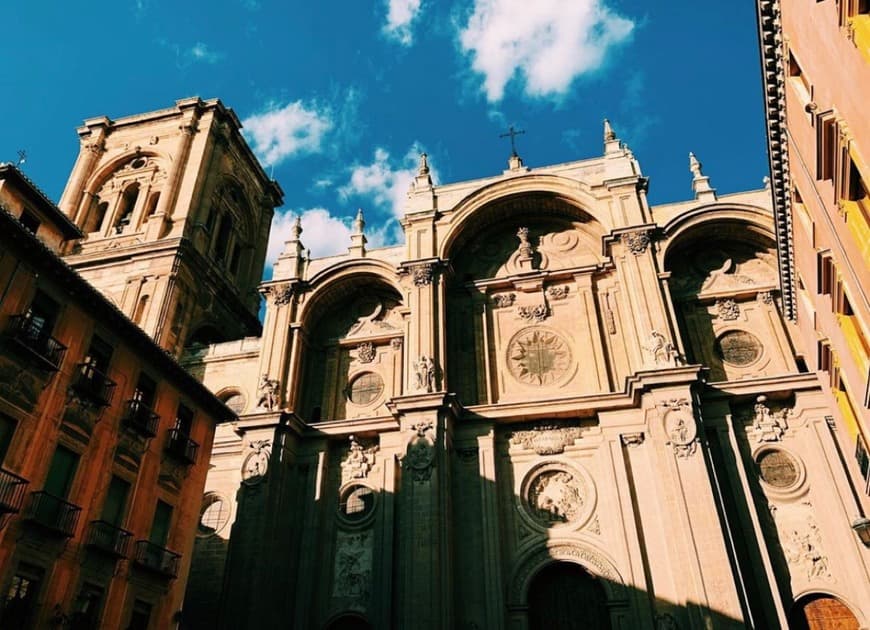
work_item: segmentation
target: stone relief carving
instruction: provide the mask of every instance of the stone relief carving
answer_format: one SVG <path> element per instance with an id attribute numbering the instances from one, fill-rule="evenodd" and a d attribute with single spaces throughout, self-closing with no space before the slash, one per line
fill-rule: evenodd
<path id="1" fill-rule="evenodd" d="M 536 385 L 551 385 L 563 379 L 568 374 L 573 362 L 570 346 L 558 333 L 545 329 L 534 327 L 522 330 L 516 334 L 507 347 L 506 360 L 510 374 L 521 383 Z"/>
<path id="2" fill-rule="evenodd" d="M 542 322 L 550 315 L 550 311 L 547 305 L 542 303 L 537 305 L 531 306 L 529 305 L 517 307 L 517 315 L 522 319 L 529 321 Z"/>
<path id="3" fill-rule="evenodd" d="M 370 363 L 375 359 L 376 353 L 374 345 L 369 342 L 365 342 L 358 345 L 356 351 L 356 359 L 361 363 Z"/>
<path id="4" fill-rule="evenodd" d="M 679 365 L 680 359 L 679 353 L 673 343 L 666 338 L 665 335 L 656 330 L 652 330 L 646 342 L 642 347 L 647 353 L 648 363 L 655 366 L 662 366 L 673 367 Z"/>
<path id="5" fill-rule="evenodd" d="M 650 243 L 650 236 L 648 231 L 644 230 L 622 233 L 620 237 L 623 244 L 628 248 L 630 252 L 636 256 L 643 254 L 647 249 Z"/>
<path id="6" fill-rule="evenodd" d="M 569 286 L 552 286 L 547 289 L 547 295 L 550 299 L 557 300 L 561 300 L 566 299 L 569 291 Z"/>
<path id="7" fill-rule="evenodd" d="M 337 319 L 335 325 L 330 327 L 331 334 L 340 338 L 362 337 L 376 335 L 381 335 L 401 330 L 401 316 L 397 310 L 398 303 L 393 300 L 368 294 L 358 299 L 350 305 L 346 316 Z"/>
<path id="8" fill-rule="evenodd" d="M 492 300 L 494 304 L 497 308 L 503 308 L 511 306 L 514 304 L 516 296 L 514 293 L 507 293 L 505 294 L 499 294 L 493 295 Z"/>
<path id="9" fill-rule="evenodd" d="M 567 426 L 549 423 L 539 423 L 532 428 L 525 430 L 518 430 L 510 433 L 510 443 L 522 446 L 527 449 L 533 450 L 539 455 L 550 455 L 563 453 L 566 446 L 572 445 L 576 439 L 581 438 L 582 432 L 580 426 Z"/>
<path id="10" fill-rule="evenodd" d="M 668 440 L 667 444 L 671 446 L 676 456 L 682 458 L 688 458 L 696 452 L 698 440 L 696 423 L 692 414 L 690 401 L 684 399 L 672 399 L 659 404 L 666 409 L 664 426 Z"/>
<path id="11" fill-rule="evenodd" d="M 585 481 L 566 470 L 545 470 L 537 475 L 529 485 L 526 499 L 533 515 L 537 520 L 547 526 L 558 523 L 568 523 L 578 521 L 584 509 L 586 498 Z"/>
<path id="12" fill-rule="evenodd" d="M 250 442 L 249 447 L 249 452 L 243 461 L 241 472 L 242 481 L 245 485 L 252 486 L 256 485 L 264 480 L 268 470 L 271 453 L 271 441 L 267 439 L 265 440 L 255 440 Z"/>
<path id="13" fill-rule="evenodd" d="M 601 533 L 600 524 L 598 516 L 595 516 L 590 522 L 585 529 L 587 531 L 596 535 L 600 535 Z"/>
<path id="14" fill-rule="evenodd" d="M 789 412 L 789 408 L 783 408 L 773 412 L 766 403 L 767 397 L 760 394 L 754 407 L 754 415 L 752 421 L 752 431 L 754 439 L 757 443 L 766 442 L 773 442 L 780 441 L 788 428 L 787 417 Z"/>
<path id="15" fill-rule="evenodd" d="M 679 630 L 679 626 L 674 616 L 668 613 L 657 614 L 655 618 L 656 630 Z"/>
<path id="16" fill-rule="evenodd" d="M 425 355 L 421 355 L 419 359 L 413 363 L 414 377 L 414 391 L 419 392 L 432 393 L 435 389 L 436 366 L 433 359 Z"/>
<path id="17" fill-rule="evenodd" d="M 365 446 L 358 441 L 354 435 L 349 436 L 350 446 L 348 452 L 341 463 L 342 479 L 342 484 L 354 479 L 365 479 L 375 464 L 375 454 L 378 449 L 377 445 L 371 445 Z"/>
<path id="18" fill-rule="evenodd" d="M 516 234 L 520 241 L 517 251 L 518 255 L 517 262 L 522 267 L 533 266 L 533 249 L 529 240 L 529 227 L 520 227 Z"/>
<path id="19" fill-rule="evenodd" d="M 830 571 L 828 558 L 823 549 L 821 534 L 812 512 L 813 508 L 810 502 L 805 501 L 797 505 L 778 506 L 772 503 L 769 507 L 778 531 L 783 552 L 792 572 L 792 578 L 799 577 L 807 581 L 823 580 L 832 582 L 833 576 Z"/>
<path id="20" fill-rule="evenodd" d="M 408 443 L 407 449 L 402 461 L 403 468 L 408 471 L 415 482 L 420 483 L 429 481 L 434 466 L 435 448 L 435 435 L 432 422 L 423 421 L 412 426 L 410 430 L 413 434 Z"/>
<path id="21" fill-rule="evenodd" d="M 629 433 L 621 434 L 620 437 L 622 444 L 625 446 L 634 448 L 639 446 L 644 443 L 645 436 L 643 432 L 636 432 L 634 433 Z"/>
<path id="22" fill-rule="evenodd" d="M 716 304 L 717 316 L 724 321 L 733 321 L 739 318 L 740 314 L 740 306 L 732 299 L 726 299 L 722 300 L 717 300 Z"/>
<path id="23" fill-rule="evenodd" d="M 616 327 L 614 314 L 610 304 L 610 292 L 604 292 L 604 318 L 608 333 L 612 335 L 616 334 Z"/>
<path id="24" fill-rule="evenodd" d="M 337 535 L 334 573 L 333 598 L 347 598 L 361 602 L 365 602 L 369 597 L 371 589 L 372 567 L 372 533 L 368 531 L 353 533 L 339 531 Z"/>
<path id="25" fill-rule="evenodd" d="M 757 294 L 756 299 L 760 302 L 766 305 L 772 305 L 774 302 L 774 295 L 772 291 L 762 291 Z"/>
<path id="26" fill-rule="evenodd" d="M 394 351 L 400 351 L 403 345 L 403 341 L 402 338 L 398 337 L 396 338 L 391 339 L 390 343 L 391 347 Z"/>
<path id="27" fill-rule="evenodd" d="M 283 306 L 291 303 L 293 295 L 292 287 L 288 284 L 284 284 L 269 288 L 272 297 L 272 301 L 275 306 Z"/>
<path id="28" fill-rule="evenodd" d="M 270 411 L 274 411 L 279 403 L 280 380 L 276 379 L 271 379 L 268 374 L 263 374 L 258 385 L 258 392 L 259 396 L 257 404 L 257 408 L 264 409 Z"/>
<path id="29" fill-rule="evenodd" d="M 434 266 L 430 263 L 421 263 L 409 267 L 414 285 L 420 287 L 430 285 L 432 281 L 434 272 Z"/>

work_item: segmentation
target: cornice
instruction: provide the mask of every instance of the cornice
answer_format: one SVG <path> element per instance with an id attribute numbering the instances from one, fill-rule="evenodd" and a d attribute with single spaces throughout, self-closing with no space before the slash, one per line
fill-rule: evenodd
<path id="1" fill-rule="evenodd" d="M 757 14 L 763 89 L 764 93 L 770 173 L 770 185 L 779 258 L 779 271 L 783 305 L 786 317 L 796 320 L 794 269 L 794 258 L 791 215 L 790 177 L 786 128 L 785 91 L 785 68 L 780 4 L 779 0 L 757 0 Z"/>

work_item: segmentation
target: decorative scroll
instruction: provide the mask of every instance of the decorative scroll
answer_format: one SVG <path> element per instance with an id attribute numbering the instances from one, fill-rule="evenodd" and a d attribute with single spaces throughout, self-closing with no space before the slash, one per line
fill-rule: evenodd
<path id="1" fill-rule="evenodd" d="M 582 436 L 581 428 L 577 426 L 566 426 L 548 423 L 541 423 L 529 429 L 515 431 L 510 434 L 510 442 L 530 450 L 534 450 L 539 455 L 551 455 L 563 453 L 566 446 L 571 445 Z"/>

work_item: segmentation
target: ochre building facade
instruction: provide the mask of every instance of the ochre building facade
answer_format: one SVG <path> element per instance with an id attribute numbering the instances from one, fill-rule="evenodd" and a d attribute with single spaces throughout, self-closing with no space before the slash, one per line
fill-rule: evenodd
<path id="1" fill-rule="evenodd" d="M 805 368 L 802 340 L 783 310 L 770 188 L 719 197 L 691 155 L 693 200 L 651 207 L 646 198 L 647 181 L 631 152 L 606 124 L 601 157 L 529 170 L 515 154 L 499 176 L 435 186 L 424 155 L 404 209 L 402 245 L 368 250 L 360 213 L 346 254 L 320 259 L 306 257 L 303 226 L 293 227 L 271 279 L 260 286 L 267 303 L 263 335 L 207 346 L 186 355 L 185 364 L 240 416 L 237 422 L 218 428 L 184 607 L 186 621 L 198 628 L 734 628 L 815 627 L 817 617 L 856 628 L 870 624 L 870 553 L 851 526 L 868 502 L 851 484 L 856 470 L 843 454 L 848 447 L 819 379 Z"/>

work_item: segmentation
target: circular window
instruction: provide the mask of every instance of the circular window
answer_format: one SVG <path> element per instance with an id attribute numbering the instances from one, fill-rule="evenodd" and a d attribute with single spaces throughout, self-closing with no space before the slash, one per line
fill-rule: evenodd
<path id="1" fill-rule="evenodd" d="M 748 332 L 739 330 L 734 330 L 723 333 L 716 341 L 717 351 L 721 359 L 727 363 L 737 366 L 746 366 L 752 364 L 761 356 L 762 348 L 760 341 L 752 334 Z"/>
<path id="2" fill-rule="evenodd" d="M 222 398 L 225 405 L 231 409 L 235 414 L 241 414 L 245 407 L 246 403 L 246 397 L 241 393 L 237 391 L 229 393 Z"/>
<path id="3" fill-rule="evenodd" d="M 130 164 L 131 168 L 136 169 L 143 167 L 146 163 L 146 160 L 143 158 L 136 158 Z"/>
<path id="4" fill-rule="evenodd" d="M 366 372 L 356 377 L 349 385 L 347 395 L 349 400 L 356 405 L 368 405 L 375 401 L 382 394 L 384 387 L 383 381 L 378 374 L 371 372 Z"/>
<path id="5" fill-rule="evenodd" d="M 778 488 L 786 488 L 792 486 L 797 482 L 799 474 L 797 465 L 792 457 L 782 450 L 776 449 L 762 452 L 757 459 L 757 463 L 760 476 L 763 481 L 771 486 Z"/>
<path id="6" fill-rule="evenodd" d="M 219 495 L 214 493 L 207 493 L 204 498 L 197 530 L 197 534 L 201 537 L 205 537 L 213 535 L 222 530 L 228 522 L 230 517 L 230 507 L 227 501 Z"/>
<path id="7" fill-rule="evenodd" d="M 361 485 L 354 485 L 345 489 L 341 496 L 339 511 L 341 516 L 346 519 L 353 522 L 357 522 L 362 520 L 374 511 L 375 495 L 373 490 L 367 486 Z"/>

